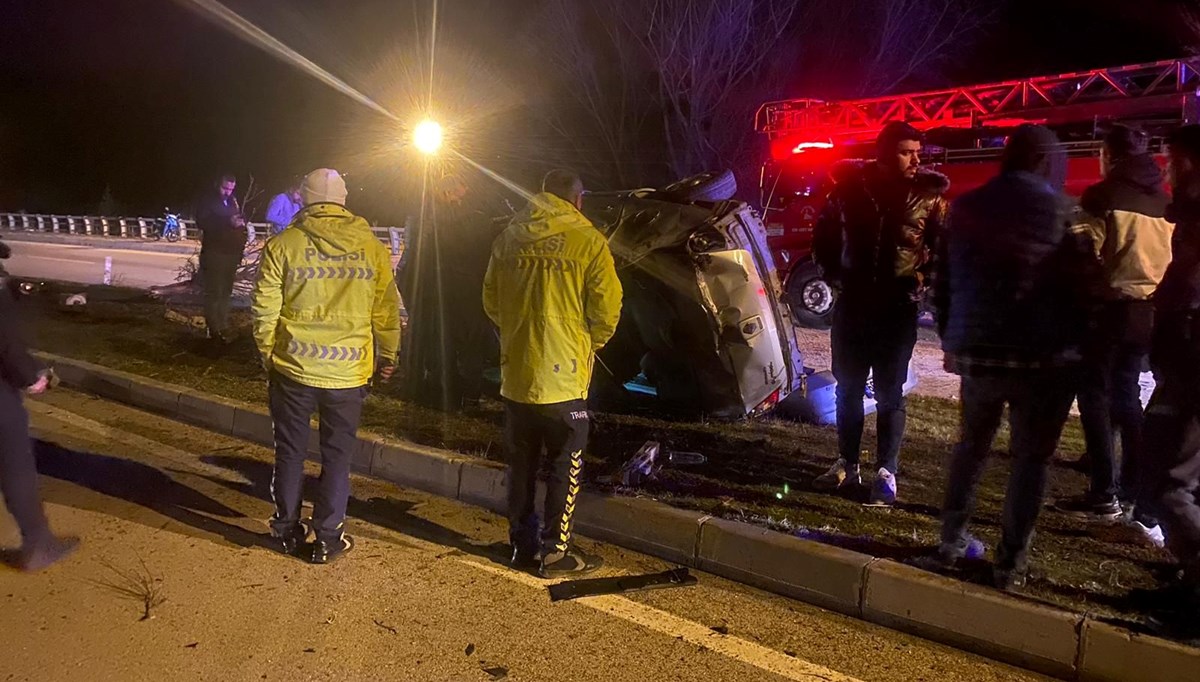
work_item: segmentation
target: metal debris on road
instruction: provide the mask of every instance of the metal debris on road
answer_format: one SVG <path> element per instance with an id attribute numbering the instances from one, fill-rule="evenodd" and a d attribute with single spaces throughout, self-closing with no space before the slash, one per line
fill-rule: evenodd
<path id="1" fill-rule="evenodd" d="M 695 585 L 698 581 L 696 577 L 690 574 L 688 568 L 678 568 L 658 573 L 629 576 L 620 576 L 566 581 L 553 585 L 548 588 L 552 602 L 595 596 L 644 590 Z"/>

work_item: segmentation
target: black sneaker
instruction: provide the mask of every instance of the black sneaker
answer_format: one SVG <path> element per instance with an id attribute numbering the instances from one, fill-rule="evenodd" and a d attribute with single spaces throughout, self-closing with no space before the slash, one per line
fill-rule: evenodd
<path id="1" fill-rule="evenodd" d="M 1021 571 L 1014 569 L 1006 569 L 994 568 L 992 576 L 993 584 L 997 589 L 1009 592 L 1019 591 L 1025 587 L 1027 582 L 1027 575 L 1025 571 Z"/>
<path id="2" fill-rule="evenodd" d="M 276 535 L 276 539 L 279 543 L 280 550 L 286 555 L 295 556 L 301 556 L 308 547 L 307 539 L 309 531 L 307 527 L 302 523 L 298 523 L 291 531 L 280 535 Z"/>
<path id="3" fill-rule="evenodd" d="M 339 540 L 333 541 L 328 541 L 318 540 L 313 544 L 312 549 L 311 562 L 315 564 L 327 564 L 332 562 L 353 549 L 355 544 L 353 539 L 350 535 L 343 534 Z"/>
<path id="4" fill-rule="evenodd" d="M 517 546 L 513 546 L 509 567 L 523 571 L 532 571 L 539 568 L 540 562 L 536 551 L 532 551 L 526 550 Z"/>
<path id="5" fill-rule="evenodd" d="M 601 557 L 590 555 L 576 549 L 572 549 L 566 552 L 555 552 L 547 555 L 542 558 L 538 573 L 542 578 L 551 579 L 570 576 L 578 576 L 585 575 L 594 571 L 604 565 Z"/>
<path id="6" fill-rule="evenodd" d="M 54 537 L 27 547 L 23 547 L 20 553 L 20 567 L 22 571 L 31 573 L 43 570 L 69 556 L 78 548 L 81 540 L 77 537 L 67 536 L 69 537 Z"/>
<path id="7" fill-rule="evenodd" d="M 1060 501 L 1056 504 L 1055 508 L 1069 515 L 1090 520 L 1113 520 L 1121 516 L 1122 511 L 1121 506 L 1116 497 L 1098 497 L 1088 494 Z"/>

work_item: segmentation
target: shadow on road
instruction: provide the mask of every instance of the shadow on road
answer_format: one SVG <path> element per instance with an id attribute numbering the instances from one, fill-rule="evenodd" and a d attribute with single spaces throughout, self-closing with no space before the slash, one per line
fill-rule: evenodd
<path id="1" fill-rule="evenodd" d="M 48 502 L 106 514 L 145 524 L 145 519 L 122 515 L 106 497 L 127 501 L 166 517 L 188 527 L 224 538 L 227 542 L 240 547 L 266 546 L 269 536 L 248 531 L 238 526 L 210 517 L 243 518 L 243 514 L 177 481 L 162 471 L 146 464 L 116 457 L 72 450 L 46 441 L 35 440 L 35 449 L 40 474 L 91 490 L 103 497 L 81 495 L 75 490 L 67 492 L 49 487 L 44 491 Z"/>
<path id="2" fill-rule="evenodd" d="M 418 539 L 450 547 L 453 551 L 441 556 L 461 554 L 476 556 L 507 567 L 510 549 L 507 543 L 479 544 L 467 536 L 413 514 L 414 503 L 398 499 L 375 497 L 364 500 L 352 495 L 347 508 L 347 516 Z M 214 455 L 201 458 L 206 463 L 236 472 L 251 483 L 242 483 L 214 476 L 200 475 L 207 480 L 248 495 L 270 500 L 270 483 L 273 468 L 270 463 L 252 458 L 226 455 Z M 305 500 L 312 500 L 318 483 L 315 477 L 305 476 Z M 396 541 L 377 536 L 372 539 L 394 542 Z"/>

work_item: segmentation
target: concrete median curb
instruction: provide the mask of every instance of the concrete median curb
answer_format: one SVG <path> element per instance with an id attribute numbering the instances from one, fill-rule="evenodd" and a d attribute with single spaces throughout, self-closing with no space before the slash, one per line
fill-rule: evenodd
<path id="1" fill-rule="evenodd" d="M 1158 682 L 1194 681 L 1200 666 L 1200 649 L 1129 631 L 1092 618 L 851 551 L 789 536 L 748 524 L 715 518 L 646 499 L 583 493 L 576 524 L 582 534 L 866 620 L 1065 679 L 1095 682 L 1137 679 L 1152 669 Z M 215 397 L 68 358 L 38 352 L 38 356 L 53 365 L 68 386 L 266 446 L 274 442 L 270 418 L 261 407 Z M 503 467 L 495 463 L 401 441 L 363 433 L 354 461 L 354 471 L 496 511 L 504 510 L 507 488 Z"/>

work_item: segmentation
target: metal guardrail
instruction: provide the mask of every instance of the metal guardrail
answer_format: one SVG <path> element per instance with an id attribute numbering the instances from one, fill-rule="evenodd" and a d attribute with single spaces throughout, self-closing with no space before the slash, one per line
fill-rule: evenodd
<path id="1" fill-rule="evenodd" d="M 0 230 L 117 238 L 149 239 L 154 235 L 160 218 L 136 217 L 80 216 L 46 214 L 0 213 Z M 400 255 L 405 227 L 372 227 L 373 232 L 391 251 L 393 255 Z M 182 240 L 199 241 L 199 232 L 194 221 L 180 219 Z M 268 223 L 247 223 L 249 241 L 263 238 L 270 233 Z"/>

